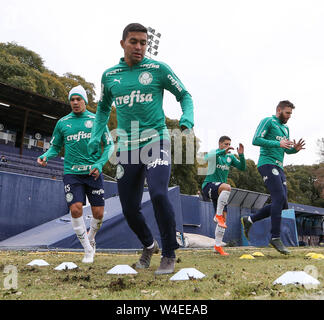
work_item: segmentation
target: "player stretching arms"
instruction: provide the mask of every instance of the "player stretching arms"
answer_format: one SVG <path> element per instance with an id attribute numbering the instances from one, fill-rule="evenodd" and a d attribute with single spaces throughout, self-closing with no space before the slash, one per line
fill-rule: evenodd
<path id="1" fill-rule="evenodd" d="M 283 209 L 288 209 L 287 194 L 287 189 L 286 178 L 283 169 L 283 161 L 285 153 L 290 154 L 296 153 L 304 148 L 305 144 L 304 140 L 300 139 L 297 144 L 295 140 L 289 141 L 289 129 L 286 124 L 291 117 L 292 111 L 295 107 L 292 103 L 287 101 L 280 101 L 276 109 L 276 115 L 263 119 L 258 126 L 253 139 L 253 145 L 260 146 L 260 154 L 258 164 L 258 170 L 262 177 L 267 188 L 270 193 L 272 202 L 268 205 L 264 207 L 255 214 L 241 219 L 246 238 L 248 239 L 250 227 L 255 222 L 271 216 L 271 236 L 270 245 L 283 254 L 290 254 L 289 250 L 284 246 L 280 238 L 281 213 Z"/>
<path id="2" fill-rule="evenodd" d="M 231 190 L 231 186 L 227 182 L 230 167 L 233 166 L 244 172 L 246 165 L 244 154 L 244 148 L 241 143 L 237 149 L 239 160 L 229 151 L 234 149 L 231 145 L 231 139 L 227 136 L 222 136 L 219 140 L 219 149 L 210 151 L 209 153 L 205 155 L 204 159 L 208 161 L 208 169 L 206 177 L 202 185 L 202 191 L 206 197 L 212 200 L 215 211 L 214 221 L 218 223 L 215 230 L 215 245 L 214 250 L 222 255 L 229 255 L 223 250 L 222 246 L 225 244 L 222 242 L 226 227 L 225 218 L 223 214 L 224 209 L 228 202 Z"/>
<path id="3" fill-rule="evenodd" d="M 88 102 L 86 92 L 82 86 L 72 88 L 68 96 L 72 110 L 72 112 L 58 121 L 54 130 L 50 149 L 38 158 L 37 162 L 44 167 L 47 165 L 47 161 L 57 156 L 63 146 L 65 147 L 64 162 L 64 174 L 63 179 L 67 204 L 68 204 L 72 218 L 71 220 L 73 228 L 85 251 L 82 263 L 92 263 L 94 259 L 95 249 L 95 236 L 101 225 L 104 213 L 104 192 L 102 172 L 102 168 L 113 152 L 113 141 L 107 128 L 105 126 L 100 138 L 104 148 L 102 152 L 99 148 L 96 153 L 89 155 L 87 148 L 87 144 L 91 136 L 91 130 L 95 116 L 94 114 L 85 109 Z M 86 194 L 90 202 L 93 216 L 90 222 L 90 228 L 88 236 L 83 217 L 83 207 L 86 203 Z"/>

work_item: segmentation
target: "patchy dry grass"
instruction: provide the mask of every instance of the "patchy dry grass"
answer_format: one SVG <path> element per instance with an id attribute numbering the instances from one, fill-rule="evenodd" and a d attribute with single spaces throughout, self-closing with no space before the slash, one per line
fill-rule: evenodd
<path id="1" fill-rule="evenodd" d="M 146 270 L 141 270 L 135 275 L 109 275 L 105 273 L 117 264 L 127 264 L 131 266 L 138 260 L 139 254 L 96 253 L 95 263 L 91 265 L 85 265 L 81 263 L 83 253 L 73 252 L 54 252 L 0 251 L 0 300 L 129 300 L 220 300 L 267 300 L 324 299 L 324 260 L 309 259 L 305 255 L 310 252 L 323 253 L 323 248 L 292 248 L 291 256 L 284 256 L 269 248 L 254 248 L 240 247 L 226 249 L 231 255 L 224 257 L 217 255 L 211 250 L 177 250 L 177 257 L 176 272 L 183 268 L 193 267 L 206 275 L 203 279 L 183 281 L 169 281 L 171 275 L 155 276 L 154 271 L 159 266 L 160 257 L 156 254 L 152 260 L 151 267 Z M 318 272 L 318 280 L 322 283 L 315 289 L 307 289 L 302 286 L 288 285 L 289 286 L 273 285 L 273 281 L 287 271 L 304 271 L 305 267 L 310 265 L 314 266 Z M 18 273 L 18 288 L 8 290 L 4 288 L 5 278 L 9 275 L 2 271 L 8 265 L 13 265 L 17 267 Z M 61 263 L 70 261 L 78 265 L 78 269 L 58 271 L 53 269 Z M 238 259 L 242 254 L 255 252 L 260 251 L 266 256 L 248 260 Z M 44 267 L 27 266 L 27 263 L 35 259 L 43 259 L 51 265 Z"/>

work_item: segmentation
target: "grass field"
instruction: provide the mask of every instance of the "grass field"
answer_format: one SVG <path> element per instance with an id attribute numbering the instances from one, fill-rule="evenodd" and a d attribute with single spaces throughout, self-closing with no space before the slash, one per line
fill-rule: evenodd
<path id="1" fill-rule="evenodd" d="M 96 253 L 94 265 L 85 265 L 80 262 L 83 256 L 82 252 L 62 252 L 50 251 L 46 252 L 10 251 L 0 251 L 0 286 L 0 300 L 125 300 L 165 300 L 211 300 L 271 300 L 324 299 L 324 260 L 320 260 L 308 258 L 306 254 L 311 252 L 324 253 L 323 248 L 314 247 L 292 248 L 291 256 L 283 256 L 271 248 L 229 247 L 226 251 L 231 254 L 225 257 L 217 255 L 211 250 L 207 249 L 199 250 L 177 250 L 176 272 L 183 268 L 195 268 L 207 276 L 198 280 L 192 279 L 185 281 L 169 281 L 172 275 L 154 276 L 154 270 L 158 267 L 160 259 L 159 255 L 154 255 L 149 269 L 140 271 L 135 275 L 107 275 L 107 271 L 118 264 L 127 264 L 131 266 L 139 259 L 139 253 L 128 254 L 106 253 Z M 316 288 L 308 289 L 300 285 L 273 285 L 274 281 L 286 271 L 302 271 L 306 269 L 318 271 L 311 276 L 317 277 L 321 284 Z M 5 289 L 9 274 L 4 272 L 7 265 L 16 266 L 18 273 L 17 288 Z M 78 269 L 58 271 L 53 269 L 63 262 L 73 262 L 78 265 Z M 246 260 L 238 259 L 244 254 L 250 254 L 257 251 L 262 252 L 265 257 L 257 257 L 252 260 Z M 51 265 L 43 267 L 27 266 L 33 259 L 43 259 Z"/>

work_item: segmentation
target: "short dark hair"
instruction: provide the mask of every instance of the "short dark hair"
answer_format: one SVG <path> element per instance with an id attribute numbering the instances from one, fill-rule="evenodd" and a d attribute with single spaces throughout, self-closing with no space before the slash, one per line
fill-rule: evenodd
<path id="1" fill-rule="evenodd" d="M 225 141 L 226 140 L 230 140 L 231 142 L 231 138 L 227 136 L 221 136 L 219 139 L 219 143 L 221 143 Z"/>
<path id="2" fill-rule="evenodd" d="M 127 37 L 129 32 L 142 32 L 147 34 L 147 28 L 142 25 L 138 23 L 131 23 L 127 25 L 123 31 L 122 38 L 123 41 L 125 41 Z"/>
<path id="3" fill-rule="evenodd" d="M 293 109 L 296 107 L 291 102 L 287 100 L 282 100 L 284 101 L 280 101 L 276 109 L 278 112 L 279 107 L 281 109 L 287 108 L 285 107 L 289 107 Z"/>

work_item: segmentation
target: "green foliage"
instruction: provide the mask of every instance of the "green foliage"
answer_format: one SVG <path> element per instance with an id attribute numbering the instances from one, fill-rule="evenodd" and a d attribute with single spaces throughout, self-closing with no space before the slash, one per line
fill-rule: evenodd
<path id="1" fill-rule="evenodd" d="M 95 100 L 95 88 L 94 84 L 87 82 L 83 77 L 67 72 L 62 76 L 58 76 L 55 72 L 45 68 L 43 59 L 36 53 L 23 47 L 13 42 L 11 43 L 0 43 L 0 81 L 7 84 L 29 91 L 33 92 L 68 103 L 68 93 L 71 88 L 80 84 L 84 87 L 87 93 L 89 102 L 88 109 L 93 112 L 96 112 L 97 104 Z M 303 165 L 299 166 L 286 166 L 285 171 L 287 176 L 288 198 L 290 202 L 324 207 L 324 138 L 318 140 L 319 152 L 321 162 L 319 165 L 307 166 Z M 172 165 L 170 182 L 170 186 L 179 185 L 181 193 L 188 194 L 196 194 L 201 187 L 205 176 L 198 175 L 198 168 L 206 166 L 206 164 L 198 166 L 196 155 L 196 151 L 199 150 L 199 139 L 193 135 L 195 148 L 194 149 L 194 163 L 190 164 L 186 164 L 186 136 L 182 135 L 182 164 L 174 164 L 174 136 L 171 137 L 172 149 Z M 247 159 L 247 167 L 244 172 L 240 171 L 235 168 L 231 168 L 228 181 L 234 187 L 264 193 L 268 193 L 265 187 L 262 179 L 253 160 Z M 112 108 L 108 125 L 109 129 L 113 131 L 117 126 L 116 108 Z M 112 177 L 115 177 L 116 166 L 108 162 L 104 167 L 103 172 Z M 166 124 L 169 129 L 180 129 L 178 120 L 173 120 L 166 117 Z"/>
<path id="2" fill-rule="evenodd" d="M 199 182 L 197 173 L 198 171 L 198 164 L 196 156 L 196 152 L 199 148 L 199 141 L 196 136 L 192 135 L 187 135 L 180 132 L 179 120 L 177 120 L 166 118 L 166 124 L 169 130 L 173 130 L 179 134 L 177 135 L 171 135 L 171 157 L 172 159 L 171 176 L 169 185 L 172 186 L 179 185 L 181 194 L 197 194 L 199 187 Z M 174 140 L 179 139 L 181 135 L 181 142 L 182 148 L 181 152 L 182 158 L 181 164 L 176 164 L 175 161 L 175 149 L 178 147 Z M 194 152 L 193 163 L 187 163 L 187 157 L 191 156 L 187 152 L 187 145 L 193 145 L 193 147 L 190 151 Z M 178 153 L 181 150 L 176 150 Z"/>
<path id="3" fill-rule="evenodd" d="M 288 201 L 290 202 L 321 207 L 324 207 L 324 163 L 310 166 L 302 165 L 289 165 L 284 168 L 287 180 L 288 196 Z M 234 187 L 247 190 L 264 193 L 269 193 L 266 188 L 254 162 L 248 158 L 246 171 L 240 171 L 235 168 L 231 168 L 228 182 Z"/>
<path id="4" fill-rule="evenodd" d="M 97 103 L 96 104 L 95 97 L 95 88 L 94 84 L 88 82 L 82 77 L 78 75 L 75 75 L 71 73 L 65 73 L 63 77 L 59 77 L 60 82 L 62 83 L 67 90 L 68 93 L 73 87 L 74 87 L 78 85 L 82 85 L 84 88 L 87 94 L 88 100 L 88 107 L 93 111 L 91 112 L 95 112 Z"/>
<path id="5" fill-rule="evenodd" d="M 303 204 L 310 205 L 314 205 L 314 203 L 319 197 L 318 191 L 316 189 L 315 184 L 316 178 L 314 168 L 314 166 L 308 166 L 302 165 L 294 166 L 290 165 L 285 167 L 285 171 L 287 179 L 288 195 L 288 201 Z"/>
<path id="6" fill-rule="evenodd" d="M 264 193 L 268 193 L 264 185 L 262 178 L 259 173 L 257 169 L 257 167 L 253 160 L 247 159 L 246 162 L 246 169 L 245 171 L 241 171 L 237 169 L 232 167 L 229 174 L 228 178 L 231 179 L 234 183 L 234 185 L 231 184 L 233 188 L 234 187 L 241 189 Z M 230 180 L 228 182 L 230 183 Z"/>
<path id="7" fill-rule="evenodd" d="M 55 72 L 47 69 L 44 65 L 43 60 L 38 54 L 15 43 L 0 43 L 0 81 L 7 84 L 51 98 L 59 100 L 68 104 L 68 93 L 71 89 L 71 88 L 80 84 L 84 87 L 87 93 L 89 102 L 88 106 L 89 110 L 95 112 L 96 108 L 94 84 L 88 82 L 83 78 L 81 76 L 70 73 L 66 73 L 62 76 L 58 76 Z"/>
<path id="8" fill-rule="evenodd" d="M 320 138 L 322 139 L 318 139 L 317 144 L 319 147 L 319 153 L 318 151 L 320 158 L 320 162 L 323 163 L 324 163 L 324 138 Z"/>
<path id="9" fill-rule="evenodd" d="M 41 73 L 45 71 L 43 60 L 38 54 L 34 52 L 16 44 L 17 43 L 11 42 L 13 43 L 0 43 L 0 51 L 6 51 L 9 55 L 17 58 L 22 65 L 26 65 L 28 67 L 32 69 L 38 70 Z"/>
<path id="10" fill-rule="evenodd" d="M 314 198 L 313 204 L 314 206 L 323 207 L 324 209 L 324 162 L 319 165 L 318 164 L 318 168 L 315 167 L 314 169 L 314 173 L 316 177 L 315 184 L 314 182 L 315 189 L 317 196 L 315 200 Z"/>

